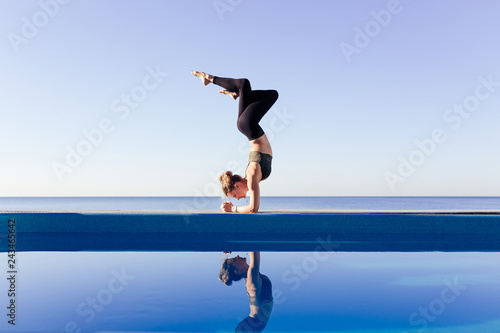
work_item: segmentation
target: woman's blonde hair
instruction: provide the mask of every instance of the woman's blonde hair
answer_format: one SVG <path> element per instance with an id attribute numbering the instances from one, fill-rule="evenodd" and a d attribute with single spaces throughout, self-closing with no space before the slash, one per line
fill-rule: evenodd
<path id="1" fill-rule="evenodd" d="M 243 180 L 241 176 L 233 174 L 231 171 L 225 171 L 219 178 L 222 188 L 223 191 L 225 196 L 229 196 L 229 193 L 234 190 L 235 186 L 236 183 Z"/>

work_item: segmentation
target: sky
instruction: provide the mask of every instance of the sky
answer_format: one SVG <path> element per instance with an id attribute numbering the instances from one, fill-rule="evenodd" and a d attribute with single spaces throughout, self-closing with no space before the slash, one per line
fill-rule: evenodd
<path id="1" fill-rule="evenodd" d="M 281 96 L 261 122 L 274 150 L 272 176 L 261 184 L 261 196 L 500 196 L 500 86 L 499 3 L 492 1 L 371 0 L 367 1 L 280 1 L 214 0 L 180 1 L 73 1 L 64 0 L 14 1 L 0 0 L 0 118 L 0 196 L 218 196 L 222 194 L 217 178 L 226 168 L 242 174 L 247 163 L 249 142 L 236 128 L 237 102 L 218 93 L 215 85 L 204 86 L 189 70 L 203 71 L 218 76 L 249 78 L 254 89 L 276 89 Z"/>

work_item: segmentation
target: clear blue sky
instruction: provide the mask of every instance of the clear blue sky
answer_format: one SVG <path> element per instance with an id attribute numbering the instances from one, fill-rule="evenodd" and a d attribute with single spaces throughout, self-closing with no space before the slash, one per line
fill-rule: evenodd
<path id="1" fill-rule="evenodd" d="M 248 155 L 248 142 L 236 128 L 237 103 L 217 92 L 217 86 L 205 86 L 188 72 L 193 69 L 217 75 L 249 78 L 256 89 L 277 89 L 281 97 L 261 123 L 270 137 L 274 152 L 273 175 L 261 185 L 262 195 L 500 195 L 500 72 L 498 68 L 500 27 L 498 16 L 500 5 L 493 1 L 346 1 L 250 1 L 246 0 L 152 1 L 14 1 L 0 0 L 0 26 L 0 115 L 0 196 L 105 196 L 109 195 L 162 196 L 220 195 L 215 177 L 231 165 L 243 172 Z"/>

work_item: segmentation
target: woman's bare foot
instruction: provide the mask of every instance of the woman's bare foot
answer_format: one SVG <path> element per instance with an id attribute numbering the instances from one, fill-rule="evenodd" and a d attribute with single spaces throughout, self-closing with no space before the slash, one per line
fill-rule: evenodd
<path id="1" fill-rule="evenodd" d="M 193 71 L 191 71 L 192 74 L 198 77 L 202 80 L 202 82 L 205 86 L 213 82 L 214 76 L 208 74 L 203 72 Z"/>
<path id="2" fill-rule="evenodd" d="M 232 92 L 225 90 L 219 90 L 219 93 L 230 95 L 235 101 L 239 96 L 240 95 L 236 92 Z"/>

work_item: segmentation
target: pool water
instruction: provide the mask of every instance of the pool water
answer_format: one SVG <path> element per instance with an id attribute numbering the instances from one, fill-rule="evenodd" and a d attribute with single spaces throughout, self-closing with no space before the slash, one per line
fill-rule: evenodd
<path id="1" fill-rule="evenodd" d="M 265 332 L 500 332 L 500 252 L 261 252 L 261 270 L 273 283 L 274 308 Z M 10 325 L 5 313 L 0 324 L 1 332 L 233 332 L 238 323 L 249 314 L 248 298 L 242 280 L 225 287 L 217 278 L 222 261 L 226 256 L 219 252 L 18 252 L 17 256 L 16 307 L 16 326 Z M 9 281 L 3 278 L 0 287 L 4 312 L 7 313 Z M 1 262 L 7 263 L 7 255 L 4 251 Z M 249 256 L 244 252 L 234 252 L 232 255 Z"/>

